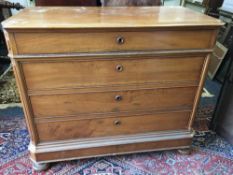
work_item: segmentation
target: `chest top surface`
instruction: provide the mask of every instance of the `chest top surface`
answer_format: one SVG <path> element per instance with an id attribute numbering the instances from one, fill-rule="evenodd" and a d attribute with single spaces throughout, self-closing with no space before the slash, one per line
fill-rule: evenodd
<path id="1" fill-rule="evenodd" d="M 31 8 L 25 9 L 18 14 L 10 18 L 2 23 L 5 29 L 57 29 L 90 28 L 121 28 L 125 27 L 132 28 L 145 28 L 149 27 L 153 28 L 162 27 L 175 27 L 198 26 L 207 26 L 214 27 L 222 25 L 221 21 L 205 15 L 193 11 L 182 7 L 35 7 Z"/>

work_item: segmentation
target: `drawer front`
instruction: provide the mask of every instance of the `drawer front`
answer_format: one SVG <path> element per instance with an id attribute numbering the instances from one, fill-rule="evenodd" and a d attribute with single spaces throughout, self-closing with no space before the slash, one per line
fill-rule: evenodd
<path id="1" fill-rule="evenodd" d="M 68 61 L 64 59 L 64 61 L 50 61 L 39 62 L 37 61 L 22 63 L 22 67 L 24 72 L 26 82 L 28 90 L 37 90 L 53 88 L 64 88 L 77 87 L 122 85 L 154 83 L 169 82 L 179 83 L 180 82 L 198 85 L 202 68 L 204 57 L 188 57 L 180 58 L 172 57 L 170 58 L 142 58 L 129 60 L 125 59 L 117 59 L 113 60 L 109 58 L 109 60 L 89 61 L 80 61 L 76 60 L 72 61 Z"/>
<path id="2" fill-rule="evenodd" d="M 88 52 L 121 51 L 128 51 L 151 50 L 162 50 L 185 49 L 205 49 L 212 48 L 212 44 L 211 41 L 214 31 L 210 30 L 187 31 L 177 31 L 165 31 L 143 32 L 108 32 L 86 33 L 79 33 L 70 31 L 65 33 L 61 32 L 53 33 L 15 33 L 15 37 L 17 48 L 18 54 L 30 54 L 63 53 Z"/>
<path id="3" fill-rule="evenodd" d="M 182 88 L 176 88 L 154 89 L 129 90 L 123 91 L 98 92 L 88 93 L 81 93 L 50 95 L 30 96 L 33 111 L 35 117 L 41 117 L 64 116 L 82 116 L 88 114 L 92 114 L 94 115 L 108 113 L 117 114 L 120 112 L 126 112 L 149 111 L 157 110 L 180 109 L 192 109 L 193 102 L 195 97 L 196 87 L 186 87 Z"/>
<path id="4" fill-rule="evenodd" d="M 188 122 L 189 120 L 190 112 L 172 112 L 170 113 L 163 113 L 151 115 L 135 116 L 116 118 L 102 118 L 86 120 L 69 120 L 67 119 L 63 121 L 43 121 L 37 120 L 36 126 L 40 142 L 47 141 L 65 140 L 70 139 L 85 138 L 107 136 L 120 135 L 141 133 L 158 131 L 175 130 L 187 129 Z"/>

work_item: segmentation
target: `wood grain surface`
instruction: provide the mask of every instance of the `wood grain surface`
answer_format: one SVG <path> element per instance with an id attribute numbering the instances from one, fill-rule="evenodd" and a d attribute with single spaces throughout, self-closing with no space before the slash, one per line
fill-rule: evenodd
<path id="1" fill-rule="evenodd" d="M 31 96 L 30 99 L 32 105 L 32 109 L 35 117 L 67 116 L 74 115 L 78 116 L 83 114 L 102 113 L 117 113 L 126 111 L 133 112 L 139 111 L 158 110 L 167 110 L 177 108 L 191 109 L 194 101 L 195 93 L 198 88 L 192 87 L 186 88 L 172 88 L 158 89 L 132 90 L 126 91 L 128 90 L 117 91 L 113 92 L 109 91 L 94 93 L 77 93 L 67 94 L 59 95 L 61 94 L 51 95 Z M 116 100 L 117 96 L 121 96 L 121 100 Z"/>
<path id="2" fill-rule="evenodd" d="M 204 15 L 182 7 L 106 7 L 102 8 L 94 7 L 36 7 L 32 8 L 29 8 L 22 11 L 16 16 L 11 17 L 3 23 L 3 28 L 18 29 L 29 29 L 27 28 L 36 29 L 50 29 L 61 28 L 68 29 L 87 28 L 133 28 L 137 27 L 142 28 L 151 27 L 149 28 L 158 27 L 185 27 L 190 26 L 197 27 L 210 26 L 214 27 L 219 26 L 223 24 L 220 20 Z"/>
<path id="3" fill-rule="evenodd" d="M 156 150 L 184 148 L 190 147 L 193 135 L 192 125 L 200 98 L 210 58 L 209 56 L 215 44 L 218 29 L 223 23 L 216 19 L 179 7 L 37 7 L 26 9 L 2 23 L 17 83 L 19 88 L 31 141 L 29 148 L 32 160 L 37 163 L 67 160 L 80 158 Z"/>
<path id="4" fill-rule="evenodd" d="M 25 78 L 28 90 L 34 91 L 39 90 L 66 88 L 82 88 L 94 87 L 137 84 L 156 83 L 160 83 L 167 84 L 169 88 L 169 83 L 173 82 L 179 85 L 179 82 L 185 82 L 188 86 L 190 83 L 198 85 L 198 81 L 200 77 L 202 66 L 204 61 L 204 57 L 147 57 L 133 58 L 130 59 L 122 57 L 118 58 L 101 60 L 101 58 L 93 59 L 86 58 L 86 60 L 80 60 L 76 58 L 71 61 L 67 61 L 65 57 L 59 60 L 55 60 L 47 59 L 43 61 L 34 61 L 29 59 L 22 63 L 22 68 L 25 75 Z M 65 71 L 65 73 L 61 72 Z"/>
<path id="5" fill-rule="evenodd" d="M 188 31 L 180 30 L 178 31 L 165 31 L 143 32 L 105 32 L 97 33 L 99 32 L 85 33 L 76 31 L 67 33 L 61 32 L 57 32 L 19 33 L 15 33 L 15 37 L 17 48 L 18 54 L 45 54 L 65 53 L 88 52 L 99 52 L 122 51 L 144 51 L 157 50 L 196 49 L 207 49 L 212 48 L 212 43 L 210 43 L 212 36 L 214 31 L 210 30 L 204 30 L 198 31 L 192 30 Z M 124 39 L 123 43 L 118 43 L 119 38 Z"/>
<path id="6" fill-rule="evenodd" d="M 68 118 L 58 121 L 52 119 L 44 121 L 37 120 L 36 126 L 40 142 L 53 141 L 74 139 L 85 138 L 100 137 L 107 136 L 122 135 L 143 133 L 160 131 L 183 130 L 187 129 L 190 115 L 190 111 L 182 111 L 180 112 L 160 113 L 147 115 L 143 115 L 123 117 L 104 118 L 81 120 L 77 120 Z"/>

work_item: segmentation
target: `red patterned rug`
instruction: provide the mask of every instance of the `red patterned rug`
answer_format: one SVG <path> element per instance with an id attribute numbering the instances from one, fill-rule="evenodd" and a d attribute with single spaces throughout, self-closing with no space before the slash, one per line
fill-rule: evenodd
<path id="1" fill-rule="evenodd" d="M 167 151 L 143 153 L 120 156 L 113 156 L 98 158 L 69 161 L 60 162 L 51 164 L 50 168 L 46 172 L 38 173 L 34 172 L 31 168 L 31 162 L 29 159 L 27 148 L 29 141 L 28 131 L 27 131 L 24 120 L 22 116 L 8 116 L 4 117 L 0 117 L 0 175 L 25 175 L 29 174 L 54 175 L 128 175 L 204 175 L 233 175 L 233 146 L 223 139 L 212 132 L 196 132 L 196 133 L 193 143 L 194 150 L 191 155 L 182 155 L 175 151 Z"/>

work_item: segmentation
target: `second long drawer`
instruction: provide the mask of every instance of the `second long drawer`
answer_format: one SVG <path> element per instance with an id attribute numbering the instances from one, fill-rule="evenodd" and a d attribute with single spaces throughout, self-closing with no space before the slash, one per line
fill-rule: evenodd
<path id="1" fill-rule="evenodd" d="M 205 56 L 177 57 L 156 57 L 154 56 L 149 58 L 137 58 L 132 59 L 126 58 L 110 58 L 103 60 L 95 58 L 92 59 L 88 58 L 81 60 L 78 58 L 69 59 L 69 58 L 54 59 L 48 58 L 45 60 L 35 60 L 27 59 L 21 63 L 28 89 L 32 91 L 47 89 L 51 89 L 81 87 L 117 86 L 148 83 L 153 84 L 165 84 L 172 83 L 178 85 L 182 84 L 189 85 L 198 85 Z"/>
<path id="2" fill-rule="evenodd" d="M 173 110 L 176 109 L 180 110 L 185 109 L 192 109 L 192 107 L 197 87 L 181 87 L 177 88 L 144 89 L 132 90 L 111 91 L 95 92 L 91 92 L 85 93 L 75 92 L 71 93 L 67 91 L 68 94 L 61 94 L 35 95 L 30 97 L 31 102 L 33 111 L 35 117 L 45 117 L 68 116 L 83 116 L 91 114 L 95 115 L 107 113 L 118 114 L 122 112 L 136 113 L 140 111 Z"/>

